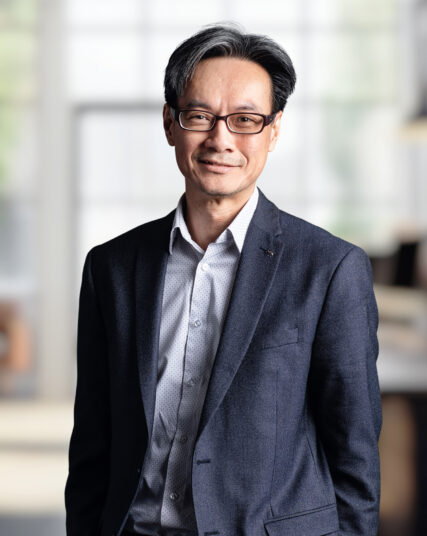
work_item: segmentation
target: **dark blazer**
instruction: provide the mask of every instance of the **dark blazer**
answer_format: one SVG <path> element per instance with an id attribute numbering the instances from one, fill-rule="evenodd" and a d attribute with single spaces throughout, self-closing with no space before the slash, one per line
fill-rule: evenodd
<path id="1" fill-rule="evenodd" d="M 329 534 L 374 536 L 377 531 L 379 499 L 379 465 L 377 443 L 381 425 L 381 409 L 376 367 L 378 348 L 376 335 L 378 316 L 372 285 L 370 262 L 363 250 L 279 209 L 260 192 L 259 202 L 247 232 L 201 418 L 193 455 L 192 489 L 199 536 L 317 536 Z M 69 459 L 69 473 L 65 493 L 68 536 L 120 535 L 137 488 L 153 423 L 162 296 L 170 231 L 175 211 L 165 217 L 142 225 L 90 250 L 84 265 L 79 308 L 77 356 L 78 376 Z"/>

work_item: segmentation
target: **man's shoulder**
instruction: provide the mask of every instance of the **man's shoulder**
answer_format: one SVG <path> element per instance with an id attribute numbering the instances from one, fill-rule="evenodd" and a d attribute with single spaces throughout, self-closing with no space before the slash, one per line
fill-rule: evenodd
<path id="1" fill-rule="evenodd" d="M 101 257 L 103 261 L 112 260 L 128 259 L 132 257 L 143 248 L 151 248 L 156 247 L 169 236 L 175 210 L 160 218 L 143 223 L 103 242 L 91 248 L 89 253 L 96 257 Z"/>
<path id="2" fill-rule="evenodd" d="M 309 244 L 313 247 L 317 247 L 321 249 L 325 247 L 340 250 L 347 250 L 355 246 L 354 244 L 334 234 L 330 231 L 311 222 L 302 218 L 279 209 L 279 212 L 282 229 L 287 229 L 291 228 L 294 235 L 295 235 L 307 245 Z"/>
<path id="3" fill-rule="evenodd" d="M 289 213 L 277 207 L 282 234 L 281 239 L 284 243 L 285 247 L 289 253 L 300 259 L 301 262 L 310 264 L 312 266 L 329 265 L 329 268 L 334 268 L 346 257 L 363 258 L 366 260 L 367 256 L 363 249 L 357 245 L 336 235 L 325 229 L 302 218 Z"/>

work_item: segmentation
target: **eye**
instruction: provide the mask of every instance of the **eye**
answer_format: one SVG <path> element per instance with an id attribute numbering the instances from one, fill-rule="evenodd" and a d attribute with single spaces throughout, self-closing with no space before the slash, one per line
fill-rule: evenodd
<path id="1" fill-rule="evenodd" d="M 247 133 L 254 133 L 260 131 L 262 127 L 263 119 L 261 115 L 254 114 L 250 113 L 242 113 L 238 114 L 232 114 L 230 117 L 230 123 L 232 127 L 236 132 Z"/>
<path id="2" fill-rule="evenodd" d="M 242 115 L 237 117 L 238 122 L 242 123 L 246 123 L 255 122 L 253 117 L 245 115 Z"/>
<path id="3" fill-rule="evenodd" d="M 188 120 L 190 120 L 205 121 L 203 120 L 209 121 L 210 119 L 207 115 L 197 111 L 191 112 L 191 111 L 186 113 L 186 116 Z"/>

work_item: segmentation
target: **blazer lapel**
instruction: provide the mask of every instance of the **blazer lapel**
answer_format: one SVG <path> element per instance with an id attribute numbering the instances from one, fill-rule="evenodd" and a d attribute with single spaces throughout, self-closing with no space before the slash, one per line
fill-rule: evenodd
<path id="1" fill-rule="evenodd" d="M 218 347 L 199 427 L 198 435 L 201 434 L 208 421 L 223 399 L 238 369 L 252 338 L 282 254 L 283 248 L 283 242 L 278 237 L 281 233 L 279 221 L 279 210 L 259 191 L 260 195 L 256 211 L 248 228 L 237 271 L 228 309 Z"/>
<path id="2" fill-rule="evenodd" d="M 169 238 L 175 211 L 173 211 L 164 218 L 159 221 L 150 224 L 144 229 L 147 236 L 141 236 L 141 243 L 137 254 L 135 274 L 135 317 L 137 353 L 137 360 L 142 401 L 145 415 L 149 439 L 151 438 L 154 413 L 157 378 L 159 338 L 163 291 L 167 266 Z"/>

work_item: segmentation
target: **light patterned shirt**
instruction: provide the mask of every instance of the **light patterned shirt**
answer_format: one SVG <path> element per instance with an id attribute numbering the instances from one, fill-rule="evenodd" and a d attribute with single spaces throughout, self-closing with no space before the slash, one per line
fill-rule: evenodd
<path id="1" fill-rule="evenodd" d="M 152 439 L 144 461 L 141 486 L 131 507 L 126 529 L 137 533 L 155 535 L 158 528 L 179 530 L 178 534 L 196 534 L 196 522 L 192 498 L 191 479 L 192 460 L 196 436 L 208 385 L 233 285 L 237 267 L 247 230 L 257 204 L 259 194 L 256 186 L 253 194 L 231 223 L 205 251 L 191 238 L 184 218 L 185 193 L 178 204 L 170 236 L 169 254 L 163 297 L 159 344 L 158 375 Z"/>

